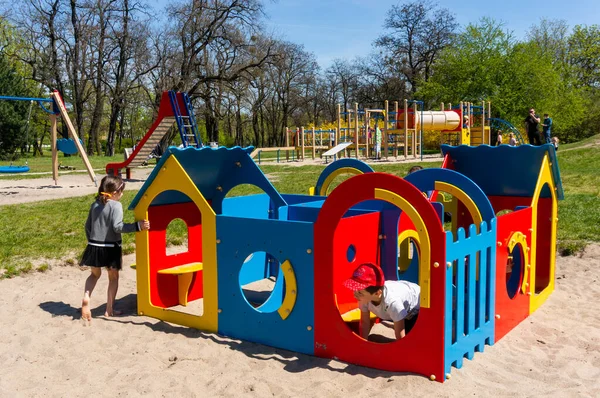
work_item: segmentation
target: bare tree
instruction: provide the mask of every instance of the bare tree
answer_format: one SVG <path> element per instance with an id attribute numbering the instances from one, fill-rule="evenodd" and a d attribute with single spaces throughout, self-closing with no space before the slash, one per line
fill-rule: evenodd
<path id="1" fill-rule="evenodd" d="M 543 52 L 551 54 L 553 61 L 556 65 L 567 63 L 569 31 L 569 26 L 565 20 L 555 20 L 541 19 L 538 25 L 533 25 L 527 33 L 526 39 L 535 43 L 541 48 Z"/>
<path id="2" fill-rule="evenodd" d="M 326 70 L 326 74 L 330 80 L 335 84 L 337 94 L 336 103 L 341 103 L 344 111 L 346 112 L 350 106 L 352 100 L 352 96 L 358 85 L 358 71 L 354 64 L 347 60 L 335 59 L 330 67 Z"/>
<path id="3" fill-rule="evenodd" d="M 284 139 L 284 132 L 290 118 L 298 108 L 302 106 L 303 96 L 303 89 L 306 81 L 314 77 L 318 71 L 318 67 L 314 55 L 305 51 L 302 45 L 288 42 L 280 42 L 276 48 L 279 59 L 268 69 L 268 78 L 273 86 L 273 93 L 265 108 L 271 134 L 269 138 L 268 145 L 282 146 Z"/>
<path id="4" fill-rule="evenodd" d="M 121 15 L 110 26 L 110 35 L 114 38 L 105 82 L 110 99 L 110 116 L 109 120 L 106 150 L 106 156 L 114 155 L 114 144 L 117 133 L 118 120 L 122 120 L 120 126 L 121 138 L 127 105 L 126 99 L 128 91 L 142 84 L 141 79 L 149 73 L 157 68 L 159 60 L 151 50 L 148 38 L 151 34 L 146 24 L 147 21 L 137 22 L 133 19 L 138 15 L 144 12 L 143 6 L 139 2 L 128 0 L 120 0 L 117 11 Z"/>
<path id="5" fill-rule="evenodd" d="M 65 96 L 65 81 L 67 77 L 65 70 L 63 41 L 60 36 L 66 24 L 63 15 L 64 11 L 61 0 L 25 0 L 18 3 L 11 14 L 11 20 L 22 36 L 29 45 L 17 53 L 11 55 L 31 66 L 32 80 L 40 83 L 48 89 L 57 89 Z M 65 127 L 60 132 L 65 138 L 68 134 Z"/>
<path id="6" fill-rule="evenodd" d="M 431 73 L 431 68 L 443 48 L 450 44 L 458 26 L 454 16 L 448 9 L 442 8 L 430 0 L 414 0 L 403 5 L 392 6 L 384 26 L 389 32 L 381 36 L 376 40 L 375 45 L 385 52 L 386 61 L 400 74 L 404 76 L 408 82 L 411 94 L 416 93 L 419 80 L 427 81 Z"/>
<path id="7" fill-rule="evenodd" d="M 259 0 L 233 0 L 219 1 L 215 0 L 197 1 L 194 0 L 168 7 L 169 15 L 175 27 L 170 33 L 179 40 L 178 56 L 174 57 L 180 66 L 178 76 L 174 89 L 187 90 L 191 96 L 202 98 L 204 107 L 204 117 L 208 139 L 217 142 L 219 133 L 219 108 L 223 95 L 223 84 L 235 81 L 250 73 L 254 69 L 259 68 L 271 58 L 270 46 L 265 53 L 256 51 L 255 39 L 259 29 L 259 18 L 262 14 L 262 6 Z"/>
<path id="8" fill-rule="evenodd" d="M 94 33 L 92 42 L 94 54 L 92 69 L 93 73 L 91 79 L 93 83 L 94 95 L 94 102 L 88 140 L 87 152 L 101 154 L 101 148 L 99 140 L 99 128 L 101 120 L 103 116 L 105 93 L 106 70 L 105 66 L 108 61 L 107 52 L 107 42 L 110 40 L 107 35 L 109 23 L 115 10 L 114 6 L 117 0 L 91 0 L 88 6 L 93 14 L 94 20 L 94 26 L 90 27 Z"/>

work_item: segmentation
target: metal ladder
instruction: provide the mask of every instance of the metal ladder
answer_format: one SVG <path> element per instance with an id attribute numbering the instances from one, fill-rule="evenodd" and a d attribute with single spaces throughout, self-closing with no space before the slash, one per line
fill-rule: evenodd
<path id="1" fill-rule="evenodd" d="M 177 97 L 177 93 L 172 90 L 169 93 L 169 97 L 175 117 L 182 143 L 184 147 L 192 147 L 199 148 L 203 146 L 199 138 L 197 126 L 193 111 L 192 105 L 187 93 L 181 93 L 187 115 L 182 115 Z"/>
<path id="2" fill-rule="evenodd" d="M 508 132 L 512 132 L 513 133 L 518 145 L 527 144 L 519 130 L 511 123 L 505 120 L 498 118 L 489 118 L 490 124 L 490 129 L 494 128 L 494 129 L 498 130 L 503 129 Z"/>

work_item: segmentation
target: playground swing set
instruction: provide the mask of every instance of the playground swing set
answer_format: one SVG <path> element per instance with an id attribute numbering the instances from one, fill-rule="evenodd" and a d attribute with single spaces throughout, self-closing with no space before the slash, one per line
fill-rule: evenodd
<path id="1" fill-rule="evenodd" d="M 52 171 L 53 179 L 56 186 L 58 183 L 58 171 L 59 167 L 58 154 L 58 150 L 69 155 L 73 155 L 78 153 L 81 157 L 89 175 L 93 183 L 97 186 L 97 179 L 85 151 L 83 147 L 83 143 L 79 137 L 70 119 L 62 98 L 56 89 L 50 94 L 50 98 L 37 98 L 6 96 L 0 96 L 0 100 L 21 101 L 29 101 L 30 105 L 26 129 L 27 135 L 29 130 L 29 125 L 33 103 L 35 102 L 49 115 L 51 134 L 52 166 Z M 11 166 L 0 167 L 0 173 L 15 173 L 26 172 L 30 170 L 28 166 Z M 70 138 L 66 138 L 58 139 L 57 126 L 59 116 L 61 117 L 68 130 Z M 51 104 L 50 109 L 45 106 L 46 103 Z"/>

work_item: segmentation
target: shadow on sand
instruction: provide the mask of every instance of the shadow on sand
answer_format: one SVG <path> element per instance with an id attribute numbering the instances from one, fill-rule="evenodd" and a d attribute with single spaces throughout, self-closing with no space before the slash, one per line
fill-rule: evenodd
<path id="1" fill-rule="evenodd" d="M 285 350 L 247 341 L 237 340 L 216 334 L 208 333 L 195 329 L 172 324 L 142 316 L 137 316 L 136 294 L 130 294 L 115 301 L 115 308 L 124 312 L 121 316 L 107 318 L 103 317 L 106 307 L 105 303 L 91 310 L 93 317 L 104 321 L 148 327 L 155 332 L 181 335 L 191 339 L 201 339 L 210 340 L 216 344 L 223 345 L 243 353 L 250 358 L 265 361 L 273 360 L 278 361 L 284 365 L 284 370 L 291 373 L 300 373 L 315 368 L 321 368 L 335 372 L 353 375 L 362 375 L 373 379 L 378 378 L 389 378 L 393 376 L 410 375 L 415 374 L 400 372 L 390 372 L 337 362 L 332 366 L 330 359 L 321 358 Z M 38 307 L 54 316 L 67 316 L 75 320 L 81 318 L 80 309 L 63 302 L 50 301 L 42 303 Z M 388 342 L 389 340 L 382 336 L 377 337 L 371 336 L 375 342 Z"/>

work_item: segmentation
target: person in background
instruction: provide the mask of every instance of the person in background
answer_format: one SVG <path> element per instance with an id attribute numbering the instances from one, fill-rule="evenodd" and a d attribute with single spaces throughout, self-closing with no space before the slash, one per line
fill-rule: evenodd
<path id="1" fill-rule="evenodd" d="M 558 137 L 554 136 L 556 137 L 552 137 L 551 142 L 557 152 L 559 145 L 559 141 Z"/>
<path id="2" fill-rule="evenodd" d="M 517 143 L 513 133 L 509 133 L 509 138 L 508 145 L 512 146 L 516 146 Z"/>
<path id="3" fill-rule="evenodd" d="M 379 127 L 377 126 L 376 125 L 375 140 L 375 158 L 377 159 L 381 159 L 381 149 L 382 133 Z"/>
<path id="4" fill-rule="evenodd" d="M 530 108 L 529 113 L 525 121 L 529 142 L 532 145 L 541 145 L 541 142 L 538 130 L 538 126 L 540 122 L 540 118 L 535 114 L 534 108 Z"/>
<path id="5" fill-rule="evenodd" d="M 545 113 L 544 115 L 544 119 L 542 125 L 543 136 L 545 140 L 546 143 L 552 143 L 551 134 L 551 130 L 553 122 L 551 118 L 550 119 L 549 114 Z"/>
<path id="6" fill-rule="evenodd" d="M 502 130 L 498 130 L 497 138 L 496 142 L 496 146 L 500 146 L 502 143 L 503 138 L 502 135 Z"/>

